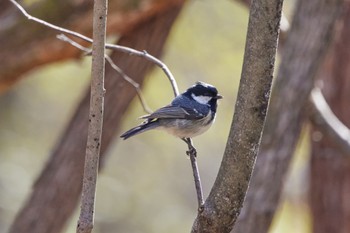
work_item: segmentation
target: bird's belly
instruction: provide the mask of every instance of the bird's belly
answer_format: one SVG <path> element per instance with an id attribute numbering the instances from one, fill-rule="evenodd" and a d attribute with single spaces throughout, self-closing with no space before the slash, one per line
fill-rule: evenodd
<path id="1" fill-rule="evenodd" d="M 183 119 L 173 120 L 162 119 L 162 129 L 163 129 L 167 132 L 177 137 L 181 138 L 185 138 L 194 137 L 199 135 L 207 131 L 210 127 L 214 121 L 212 118 L 211 114 L 208 114 L 208 116 L 202 119 L 196 120 L 187 120 Z"/>

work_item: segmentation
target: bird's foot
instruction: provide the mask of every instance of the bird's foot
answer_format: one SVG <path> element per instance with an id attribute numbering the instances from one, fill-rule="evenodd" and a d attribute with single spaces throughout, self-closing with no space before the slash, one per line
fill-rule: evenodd
<path id="1" fill-rule="evenodd" d="M 188 156 L 192 156 L 196 157 L 197 156 L 197 152 L 195 147 L 193 145 L 191 138 L 182 138 L 183 142 L 184 140 L 188 146 L 188 151 L 187 149 L 186 153 Z"/>
<path id="2" fill-rule="evenodd" d="M 196 149 L 193 147 L 190 148 L 190 149 L 186 151 L 186 154 L 189 156 L 194 155 L 195 158 L 197 155 Z"/>

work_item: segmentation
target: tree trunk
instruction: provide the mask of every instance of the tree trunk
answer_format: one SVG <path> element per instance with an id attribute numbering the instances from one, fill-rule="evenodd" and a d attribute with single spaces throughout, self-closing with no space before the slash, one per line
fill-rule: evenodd
<path id="1" fill-rule="evenodd" d="M 350 200 L 349 196 L 350 192 L 350 153 L 342 151 L 329 135 L 321 134 L 322 129 L 315 125 L 312 130 L 312 134 L 311 175 L 310 201 L 313 218 L 313 232 L 318 233 L 327 233 L 331 232 L 342 233 L 350 232 Z M 335 114 L 341 122 L 350 128 L 350 110 L 349 106 L 350 94 L 350 68 L 349 64 L 350 58 L 350 3 L 347 1 L 344 16 L 338 25 L 336 35 L 336 39 L 328 55 L 323 67 L 319 73 L 319 77 L 322 82 L 322 86 L 323 92 L 328 103 Z"/>
<path id="2" fill-rule="evenodd" d="M 13 233 L 23 232 L 30 233 L 57 233 L 61 231 L 74 210 L 80 196 L 84 162 L 87 130 L 90 93 L 88 91 L 77 109 L 74 116 L 68 125 L 61 139 L 57 144 L 55 149 L 44 169 L 33 187 L 33 191 L 13 223 L 10 232 Z M 141 23 L 132 31 L 121 38 L 118 44 L 141 50 L 146 50 L 151 54 L 157 57 L 161 55 L 163 47 L 172 25 L 183 5 L 183 1 L 178 1 L 178 5 L 174 5 Z M 101 160 L 103 160 L 107 148 L 113 137 L 118 131 L 120 121 L 129 104 L 135 95 L 135 91 L 133 87 L 127 83 L 107 64 L 105 86 L 106 90 L 105 99 L 105 109 L 101 151 Z M 144 59 L 117 52 L 113 52 L 112 57 L 115 63 L 137 82 L 141 84 L 147 72 L 152 65 Z"/>
<path id="3" fill-rule="evenodd" d="M 251 5 L 243 65 L 241 77 L 233 119 L 223 158 L 218 175 L 216 179 L 213 187 L 202 209 L 200 209 L 192 228 L 192 233 L 223 233 L 231 231 L 241 210 L 254 166 L 261 140 L 262 133 L 267 111 L 274 69 L 276 52 L 278 43 L 279 27 L 282 11 L 283 0 L 254 0 Z"/>
<path id="4" fill-rule="evenodd" d="M 240 233 L 267 233 L 270 226 L 276 209 L 278 205 L 285 176 L 299 136 L 304 119 L 303 117 L 304 107 L 309 98 L 310 92 L 314 85 L 314 78 L 330 42 L 333 34 L 333 28 L 342 8 L 344 0 L 299 0 L 296 6 L 293 22 L 285 44 L 280 67 L 276 81 L 272 92 L 271 101 L 265 126 L 261 145 L 254 172 L 242 212 L 233 232 Z"/>

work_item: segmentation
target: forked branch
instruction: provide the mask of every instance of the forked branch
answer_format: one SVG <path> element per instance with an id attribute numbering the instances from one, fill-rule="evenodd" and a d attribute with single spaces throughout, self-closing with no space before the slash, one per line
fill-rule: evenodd
<path id="1" fill-rule="evenodd" d="M 139 84 L 132 79 L 120 68 L 115 64 L 109 55 L 105 54 L 105 58 L 106 60 L 115 71 L 127 82 L 134 87 L 141 104 L 145 112 L 150 114 L 152 111 L 147 104 L 142 92 Z M 69 38 L 65 35 L 61 34 L 56 36 L 58 39 L 68 43 L 82 51 L 87 55 L 91 55 L 91 49 L 83 46 L 73 40 Z"/>

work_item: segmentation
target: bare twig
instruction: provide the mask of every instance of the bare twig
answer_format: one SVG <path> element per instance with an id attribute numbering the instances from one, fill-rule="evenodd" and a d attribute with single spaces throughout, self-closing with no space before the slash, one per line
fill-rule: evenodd
<path id="1" fill-rule="evenodd" d="M 316 124 L 322 126 L 318 128 L 320 128 L 332 138 L 334 142 L 338 144 L 345 153 L 340 154 L 346 155 L 350 155 L 350 131 L 335 115 L 330 108 L 321 92 L 320 88 L 316 87 L 311 92 L 310 99 L 312 110 L 311 120 Z"/>
<path id="2" fill-rule="evenodd" d="M 104 102 L 104 95 L 105 91 L 104 86 L 105 64 L 105 49 L 106 33 L 107 11 L 107 0 L 94 0 L 93 19 L 93 40 L 91 77 L 91 90 L 88 131 L 86 151 L 81 202 L 81 209 L 77 227 L 77 233 L 90 233 L 94 225 L 94 218 L 95 200 L 97 177 L 98 172 L 101 143 L 103 122 Z"/>
<path id="3" fill-rule="evenodd" d="M 198 206 L 198 210 L 200 213 L 203 209 L 204 202 L 203 197 L 203 193 L 202 188 L 199 171 L 197 162 L 196 157 L 197 152 L 194 149 L 193 153 L 189 153 L 189 158 L 190 156 L 191 163 L 194 179 L 196 191 L 197 197 Z"/>
<path id="4" fill-rule="evenodd" d="M 106 53 L 105 58 L 114 70 L 116 70 L 121 76 L 121 77 L 135 88 L 137 95 L 143 108 L 145 112 L 149 113 L 149 114 L 153 112 L 149 107 L 147 104 L 145 99 L 143 95 L 139 84 L 132 79 L 127 75 L 126 75 L 124 71 L 119 68 L 107 54 Z"/>
<path id="5" fill-rule="evenodd" d="M 173 89 L 174 94 L 176 97 L 179 93 L 176 81 L 174 77 L 168 67 L 161 61 L 155 57 L 149 54 L 145 51 L 139 51 L 131 48 L 118 45 L 109 44 L 105 44 L 106 49 L 111 49 L 119 51 L 133 55 L 145 58 L 146 60 L 150 61 L 156 65 L 161 68 L 168 78 L 170 82 Z M 28 20 L 31 20 L 50 28 L 69 35 L 74 36 L 88 42 L 92 43 L 93 41 L 92 39 L 81 34 L 52 24 L 38 18 L 32 16 L 19 4 L 14 0 L 8 0 L 10 1 L 15 5 Z"/>
<path id="6" fill-rule="evenodd" d="M 188 151 L 185 153 L 190 157 L 191 163 L 195 184 L 196 192 L 197 194 L 198 210 L 200 213 L 203 209 L 203 205 L 204 203 L 203 198 L 203 194 L 201 182 L 200 178 L 199 171 L 196 159 L 197 155 L 197 153 L 196 149 L 193 145 L 192 139 L 190 138 L 182 138 L 183 141 L 187 143 L 188 147 Z"/>
<path id="7" fill-rule="evenodd" d="M 151 113 L 152 111 L 147 104 L 142 92 L 139 84 L 132 79 L 127 75 L 126 75 L 124 71 L 116 65 L 110 57 L 109 55 L 105 54 L 105 58 L 107 61 L 116 72 L 118 72 L 123 79 L 134 87 L 136 91 L 138 97 L 143 108 L 146 113 Z M 88 48 L 81 45 L 73 40 L 69 38 L 65 35 L 63 34 L 59 34 L 61 35 L 57 35 L 57 38 L 65 42 L 69 43 L 73 46 L 83 51 L 88 55 L 91 55 L 91 49 Z"/>
<path id="8" fill-rule="evenodd" d="M 79 49 L 80 50 L 84 51 L 85 53 L 85 55 L 91 55 L 92 53 L 92 49 L 86 47 L 81 45 L 68 37 L 64 34 L 60 34 L 56 36 L 56 38 L 62 41 L 66 42 Z"/>

